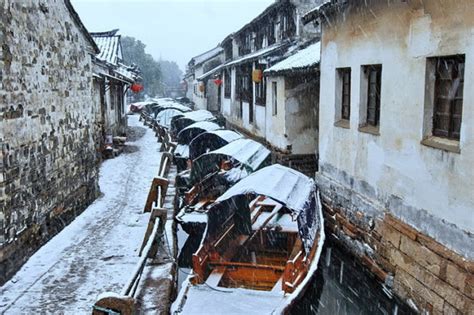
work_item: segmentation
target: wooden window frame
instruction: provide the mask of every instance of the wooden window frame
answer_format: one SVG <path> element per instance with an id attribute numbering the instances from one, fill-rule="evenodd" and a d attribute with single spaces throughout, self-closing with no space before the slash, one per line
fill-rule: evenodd
<path id="1" fill-rule="evenodd" d="M 231 97 L 231 87 L 232 89 L 231 82 L 231 70 L 229 69 L 225 69 L 224 72 L 224 98 L 230 99 Z"/>
<path id="2" fill-rule="evenodd" d="M 259 83 L 255 82 L 255 104 L 261 106 L 265 106 L 266 104 L 266 78 L 264 75 Z M 265 65 L 261 64 L 257 64 L 256 67 L 257 70 L 261 70 L 263 75 L 263 73 L 265 69 Z"/>
<path id="3" fill-rule="evenodd" d="M 341 120 L 350 121 L 351 107 L 351 78 L 352 72 L 350 66 L 345 68 L 339 68 L 338 70 L 341 82 L 340 97 L 340 102 L 341 106 L 340 113 Z"/>
<path id="4" fill-rule="evenodd" d="M 278 107 L 277 109 L 278 103 L 278 89 L 277 82 L 272 81 L 272 116 L 277 116 L 278 114 Z"/>
<path id="5" fill-rule="evenodd" d="M 434 70 L 435 74 L 433 106 L 432 136 L 444 138 L 451 140 L 459 141 L 462 121 L 463 98 L 465 66 L 465 55 L 457 55 L 453 56 L 438 57 L 432 58 L 436 64 Z M 440 72 L 440 67 L 449 64 L 450 68 L 448 70 L 450 77 L 443 78 Z M 455 93 L 451 93 L 454 86 L 458 84 Z M 447 90 L 441 86 L 446 84 L 450 87 Z M 443 96 L 443 91 L 449 94 Z M 442 121 L 444 119 L 444 127 Z"/>
<path id="6" fill-rule="evenodd" d="M 366 109 L 367 111 L 366 122 L 366 126 L 379 127 L 380 123 L 380 117 L 381 89 L 382 69 L 382 65 L 371 65 L 365 67 L 367 78 L 367 86 L 368 84 L 367 97 Z"/>

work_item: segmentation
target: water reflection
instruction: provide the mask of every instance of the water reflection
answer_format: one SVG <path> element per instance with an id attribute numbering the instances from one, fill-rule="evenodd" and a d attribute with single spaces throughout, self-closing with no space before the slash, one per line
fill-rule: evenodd
<path id="1" fill-rule="evenodd" d="M 306 292 L 290 313 L 291 315 L 308 314 L 343 314 L 415 314 L 408 306 L 395 297 L 391 295 L 390 291 L 372 275 L 367 272 L 361 265 L 356 262 L 352 256 L 343 250 L 329 237 L 326 241 L 320 262 L 317 274 Z"/>

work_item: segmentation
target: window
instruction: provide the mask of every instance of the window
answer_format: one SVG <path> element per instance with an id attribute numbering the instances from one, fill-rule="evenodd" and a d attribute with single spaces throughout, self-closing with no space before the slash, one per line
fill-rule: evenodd
<path id="1" fill-rule="evenodd" d="M 373 133 L 378 135 L 378 130 L 380 121 L 381 93 L 381 85 L 382 65 L 370 65 L 362 67 L 361 94 L 361 104 L 360 111 L 361 122 L 359 130 L 365 132 Z"/>
<path id="2" fill-rule="evenodd" d="M 226 44 L 224 47 L 225 60 L 228 61 L 232 59 L 232 41 L 229 42 L 231 43 Z"/>
<path id="3" fill-rule="evenodd" d="M 342 102 L 341 115 L 342 119 L 349 120 L 350 120 L 350 108 L 351 86 L 351 68 L 347 68 L 342 70 Z"/>
<path id="4" fill-rule="evenodd" d="M 432 136 L 447 138 L 453 140 L 459 140 L 462 116 L 463 98 L 464 76 L 465 57 L 463 56 L 452 56 L 448 57 L 434 58 L 435 68 L 435 83 L 434 96 L 433 119 Z"/>
<path id="5" fill-rule="evenodd" d="M 230 70 L 228 69 L 227 68 L 224 72 L 224 97 L 226 98 L 230 98 L 231 96 L 231 79 Z"/>
<path id="6" fill-rule="evenodd" d="M 350 120 L 351 90 L 351 68 L 337 68 L 336 71 L 336 122 L 345 122 L 344 127 L 349 127 L 348 123 L 346 123 Z"/>
<path id="7" fill-rule="evenodd" d="M 272 82 L 272 112 L 273 116 L 276 116 L 277 114 L 277 82 Z"/>
<path id="8" fill-rule="evenodd" d="M 261 81 L 255 83 L 255 90 L 256 88 L 255 95 L 256 98 L 255 103 L 258 105 L 265 106 L 266 102 L 266 78 L 262 75 Z M 257 64 L 256 66 L 256 70 L 261 70 L 263 75 L 263 71 L 265 70 L 265 65 L 261 64 Z"/>
<path id="9" fill-rule="evenodd" d="M 367 124 L 373 126 L 379 126 L 380 110 L 380 103 L 381 81 L 381 66 L 370 66 L 366 68 L 367 72 L 368 81 L 367 104 Z"/>
<path id="10" fill-rule="evenodd" d="M 237 98 L 242 101 L 248 102 L 248 103 L 252 102 L 252 93 L 253 95 L 252 86 L 252 69 L 251 65 L 246 65 L 248 66 L 243 66 L 239 69 L 237 79 L 237 88 L 236 86 L 237 94 Z"/>

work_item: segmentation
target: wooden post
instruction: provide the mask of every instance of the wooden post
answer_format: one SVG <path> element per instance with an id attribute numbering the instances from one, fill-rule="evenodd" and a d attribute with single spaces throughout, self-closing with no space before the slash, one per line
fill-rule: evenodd
<path id="1" fill-rule="evenodd" d="M 169 182 L 166 178 L 160 177 L 155 177 L 151 185 L 150 189 L 144 209 L 144 212 L 149 212 L 152 210 L 153 204 L 154 203 L 158 201 L 158 187 L 161 187 L 161 198 L 160 203 L 163 204 L 166 193 L 168 188 Z"/>

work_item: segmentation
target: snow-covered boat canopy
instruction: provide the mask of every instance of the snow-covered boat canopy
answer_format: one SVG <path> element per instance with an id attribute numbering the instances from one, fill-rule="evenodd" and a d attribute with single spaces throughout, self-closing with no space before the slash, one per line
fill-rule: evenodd
<path id="1" fill-rule="evenodd" d="M 320 203 L 317 199 L 317 193 L 315 184 L 313 180 L 301 173 L 287 167 L 277 164 L 263 168 L 243 179 L 229 189 L 215 201 L 208 212 L 209 232 L 212 233 L 218 230 L 220 226 L 220 222 L 225 219 L 223 216 L 229 217 L 229 209 L 234 209 L 230 212 L 236 212 L 238 207 L 249 203 L 241 202 L 249 196 L 253 198 L 258 195 L 263 195 L 272 199 L 280 203 L 290 210 L 297 218 L 299 233 L 302 239 L 307 255 L 317 235 L 320 224 L 319 211 Z"/>
<path id="2" fill-rule="evenodd" d="M 228 144 L 216 150 L 204 154 L 194 160 L 191 172 L 191 182 L 194 183 L 202 179 L 209 174 L 219 169 L 222 161 L 231 160 L 233 167 L 237 164 L 241 164 L 244 175 L 251 173 L 269 164 L 270 164 L 271 152 L 261 144 L 253 140 L 242 138 L 231 142 Z M 242 178 L 241 175 L 238 179 Z"/>
<path id="3" fill-rule="evenodd" d="M 309 194 L 314 190 L 314 181 L 310 178 L 299 172 L 279 164 L 276 164 L 266 167 L 250 175 L 233 186 L 217 199 L 216 202 L 221 202 L 237 195 L 252 194 L 264 195 L 273 199 L 283 204 L 288 208 L 298 213 L 305 208 Z"/>
<path id="4" fill-rule="evenodd" d="M 159 125 L 163 127 L 169 128 L 171 123 L 172 118 L 176 116 L 182 116 L 183 112 L 174 108 L 168 108 L 163 110 L 158 113 L 156 119 Z"/>
<path id="5" fill-rule="evenodd" d="M 181 130 L 194 123 L 200 121 L 209 121 L 216 120 L 212 113 L 206 110 L 198 110 L 183 114 L 183 116 L 173 118 L 171 122 L 171 130 L 172 134 L 177 135 Z"/>
<path id="6" fill-rule="evenodd" d="M 216 150 L 234 141 L 243 137 L 242 135 L 234 131 L 223 129 L 218 130 L 210 131 L 201 134 L 193 139 L 189 145 L 189 157 L 193 160 L 197 158 L 203 154 L 209 152 Z"/>
<path id="7" fill-rule="evenodd" d="M 160 102 L 155 106 L 158 108 L 162 110 L 167 109 L 174 109 L 178 110 L 182 112 L 190 112 L 192 109 L 188 107 L 177 102 L 171 101 L 173 102 L 168 101 L 166 102 Z"/>
<path id="8" fill-rule="evenodd" d="M 192 124 L 181 130 L 178 135 L 177 140 L 178 144 L 188 144 L 196 137 L 205 132 L 218 130 L 223 128 L 217 124 L 213 122 L 207 121 L 199 121 Z"/>

